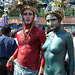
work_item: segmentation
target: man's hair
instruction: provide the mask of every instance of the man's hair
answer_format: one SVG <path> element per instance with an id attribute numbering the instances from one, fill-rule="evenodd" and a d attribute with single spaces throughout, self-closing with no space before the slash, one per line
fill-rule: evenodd
<path id="1" fill-rule="evenodd" d="M 2 34 L 3 34 L 7 35 L 10 31 L 11 33 L 11 28 L 7 25 L 6 25 L 2 27 L 1 30 Z"/>

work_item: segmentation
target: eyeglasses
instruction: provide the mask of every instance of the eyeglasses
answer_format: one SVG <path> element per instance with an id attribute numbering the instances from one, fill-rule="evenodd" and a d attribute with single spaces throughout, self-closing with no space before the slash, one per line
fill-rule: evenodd
<path id="1" fill-rule="evenodd" d="M 34 14 L 32 13 L 23 13 L 23 15 L 27 15 L 32 16 Z"/>

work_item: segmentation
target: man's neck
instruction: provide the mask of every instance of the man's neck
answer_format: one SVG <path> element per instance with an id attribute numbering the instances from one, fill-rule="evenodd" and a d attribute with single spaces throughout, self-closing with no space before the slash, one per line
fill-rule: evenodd
<path id="1" fill-rule="evenodd" d="M 30 29 L 32 24 L 25 24 L 25 29 Z"/>

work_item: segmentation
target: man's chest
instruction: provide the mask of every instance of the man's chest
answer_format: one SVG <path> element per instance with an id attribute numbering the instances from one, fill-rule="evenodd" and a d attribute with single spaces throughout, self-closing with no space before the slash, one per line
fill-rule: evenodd
<path id="1" fill-rule="evenodd" d="M 18 35 L 17 37 L 19 45 L 25 44 L 26 43 L 27 44 L 32 45 L 39 42 L 38 38 L 39 40 L 39 38 L 37 34 L 38 33 L 32 32 L 29 34 L 27 33 L 23 34 L 23 33 Z"/>

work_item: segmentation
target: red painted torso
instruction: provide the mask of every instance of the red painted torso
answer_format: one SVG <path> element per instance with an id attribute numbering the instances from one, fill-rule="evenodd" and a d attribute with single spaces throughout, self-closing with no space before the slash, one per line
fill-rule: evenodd
<path id="1" fill-rule="evenodd" d="M 18 49 L 18 56 L 17 54 L 18 63 L 23 66 L 28 68 L 36 70 L 39 69 L 40 65 L 40 57 L 39 57 L 41 49 L 41 44 L 44 43 L 46 38 L 45 33 L 44 31 L 37 27 L 33 26 L 33 28 L 30 33 L 29 37 L 27 39 L 27 43 L 25 43 L 25 38 L 23 36 L 23 30 L 18 32 L 17 34 L 18 46 L 19 44 Z M 26 32 L 26 34 L 27 34 L 27 33 Z M 43 54 L 43 51 L 42 52 Z M 42 62 L 43 62 L 43 61 L 42 60 Z"/>

